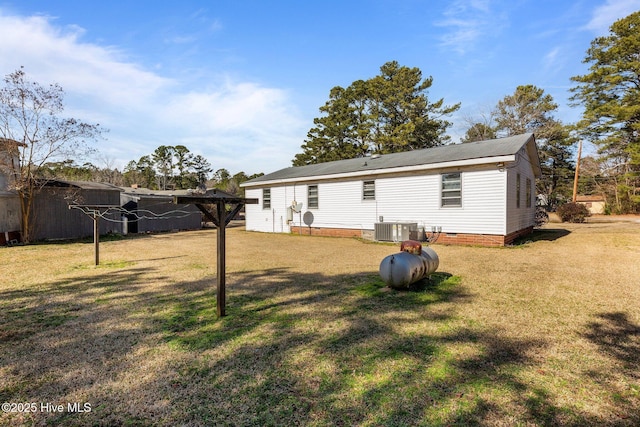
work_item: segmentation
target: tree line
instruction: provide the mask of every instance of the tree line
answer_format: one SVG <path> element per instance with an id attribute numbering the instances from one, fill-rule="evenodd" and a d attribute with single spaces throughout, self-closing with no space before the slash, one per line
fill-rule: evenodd
<path id="1" fill-rule="evenodd" d="M 599 37 L 592 41 L 583 62 L 591 66 L 586 74 L 572 77 L 571 106 L 583 108 L 581 119 L 576 123 L 562 123 L 556 116 L 559 106 L 543 89 L 529 84 L 519 86 L 488 112 L 480 111 L 472 118 L 466 118 L 467 130 L 461 142 L 478 141 L 528 132 L 535 133 L 542 164 L 543 176 L 537 183 L 538 193 L 544 195 L 551 207 L 570 200 L 571 182 L 575 167 L 573 152 L 577 141 L 589 141 L 599 149 L 597 155 L 584 159 L 580 183 L 582 194 L 603 194 L 612 213 L 640 213 L 640 27 L 640 11 L 614 22 L 607 36 Z M 64 92 L 58 84 L 46 86 L 30 81 L 22 68 L 5 77 L 0 92 L 0 165 L 4 176 L 9 176 L 21 202 L 23 228 L 27 231 L 33 197 L 46 179 L 59 178 L 108 182 L 117 185 L 138 185 L 154 189 L 181 189 L 207 185 L 239 194 L 239 183 L 258 175 L 248 176 L 242 172 L 232 176 L 226 169 L 213 170 L 209 162 L 182 145 L 161 145 L 153 152 L 127 164 L 122 173 L 106 160 L 103 168 L 90 163 L 76 164 L 77 159 L 86 158 L 91 151 L 89 142 L 101 139 L 105 131 L 100 125 L 62 117 Z M 345 88 L 337 86 L 330 90 L 328 101 L 320 108 L 321 116 L 316 118 L 292 164 L 297 166 L 375 154 L 391 153 L 443 145 L 451 142 L 446 130 L 453 125 L 447 118 L 460 109 L 460 104 L 446 105 L 443 99 L 431 101 L 427 92 L 434 82 L 432 77 L 423 78 L 421 70 L 389 61 L 380 68 L 380 74 L 367 80 L 358 80 Z"/>
<path id="2" fill-rule="evenodd" d="M 112 166 L 113 162 L 108 159 L 102 159 L 104 166 L 98 166 L 91 162 L 77 163 L 72 159 L 44 163 L 38 170 L 37 176 L 45 180 L 59 179 L 73 181 L 89 181 L 107 183 L 118 186 L 127 187 L 134 186 L 156 190 L 193 189 L 204 186 L 208 188 L 214 187 L 238 196 L 243 196 L 243 190 L 239 184 L 264 174 L 260 173 L 249 175 L 242 171 L 233 175 L 225 168 L 218 169 L 214 172 L 206 158 L 200 155 L 195 155 L 184 145 L 172 146 L 160 145 L 152 154 L 143 156 L 137 161 L 133 160 L 129 161 L 122 171 Z"/>

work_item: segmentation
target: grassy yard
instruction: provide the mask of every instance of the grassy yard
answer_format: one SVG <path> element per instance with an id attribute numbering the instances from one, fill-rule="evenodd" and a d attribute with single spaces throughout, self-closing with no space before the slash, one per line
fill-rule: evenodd
<path id="1" fill-rule="evenodd" d="M 388 290 L 376 274 L 381 258 L 398 250 L 397 245 L 367 243 L 359 240 L 251 233 L 235 227 L 227 233 L 227 318 L 215 317 L 215 230 L 154 235 L 101 242 L 101 266 L 94 267 L 92 243 L 37 245 L 0 249 L 0 401 L 16 404 L 0 414 L 0 425 L 209 426 L 231 425 L 392 426 L 415 425 L 640 426 L 640 225 L 636 223 L 550 224 L 527 241 L 510 248 L 433 246 L 440 257 L 439 271 L 415 293 Z"/>

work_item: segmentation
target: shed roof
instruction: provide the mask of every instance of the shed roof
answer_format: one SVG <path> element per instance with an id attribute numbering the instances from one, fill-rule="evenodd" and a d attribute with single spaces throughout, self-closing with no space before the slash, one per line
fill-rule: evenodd
<path id="1" fill-rule="evenodd" d="M 95 182 L 87 181 L 72 181 L 60 180 L 54 179 L 56 180 L 47 180 L 44 184 L 45 187 L 71 187 L 78 188 L 86 190 L 97 190 L 116 191 L 120 192 L 122 190 L 116 186 L 111 184 Z"/>
<path id="2" fill-rule="evenodd" d="M 507 156 L 515 156 L 522 148 L 526 147 L 534 169 L 535 176 L 540 176 L 540 164 L 535 142 L 535 138 L 532 132 L 509 137 L 468 143 L 454 144 L 397 153 L 335 161 L 303 166 L 285 168 L 243 183 L 241 186 L 259 185 L 267 182 L 309 178 L 312 177 L 345 174 L 370 171 L 389 172 L 399 168 L 426 165 L 441 165 L 445 168 L 447 163 L 467 161 Z"/>
<path id="3" fill-rule="evenodd" d="M 200 193 L 196 190 L 190 189 L 168 190 L 156 190 L 144 188 L 120 187 L 121 191 L 126 195 L 139 200 L 141 198 L 153 198 L 173 200 L 173 196 L 182 196 L 199 195 L 206 196 L 214 194 L 222 195 L 228 197 L 236 197 L 231 194 L 214 188 L 208 189 L 203 193 Z"/>

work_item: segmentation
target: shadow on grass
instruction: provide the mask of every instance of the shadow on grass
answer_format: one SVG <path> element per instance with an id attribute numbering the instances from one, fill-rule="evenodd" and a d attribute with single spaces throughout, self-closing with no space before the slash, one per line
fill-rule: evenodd
<path id="1" fill-rule="evenodd" d="M 540 229 L 534 229 L 533 232 L 528 235 L 518 238 L 514 243 L 514 245 L 520 245 L 525 244 L 530 242 L 545 241 L 555 241 L 569 235 L 571 231 L 565 229 L 559 228 L 544 228 Z"/>
<path id="2" fill-rule="evenodd" d="M 2 401 L 91 402 L 94 410 L 85 414 L 0 414 L 0 423 L 23 420 L 25 424 L 108 425 L 486 425 L 511 420 L 521 424 L 550 425 L 606 425 L 608 420 L 596 420 L 574 409 L 556 407 L 547 390 L 535 389 L 520 379 L 518 373 L 532 362 L 537 351 L 547 345 L 544 339 L 530 340 L 506 336 L 499 330 L 487 330 L 456 315 L 457 305 L 474 303 L 459 277 L 440 271 L 407 292 L 390 291 L 375 273 L 335 275 L 302 273 L 283 268 L 231 273 L 227 279 L 227 317 L 216 319 L 214 278 L 175 282 L 154 275 L 153 270 L 130 267 L 112 271 L 95 270 L 85 276 L 52 283 L 36 289 L 0 293 L 2 329 L 15 330 L 14 335 L 0 336 L 0 397 Z M 637 358 L 620 346 L 618 356 L 637 363 Z M 635 336 L 637 329 L 616 327 L 613 332 Z M 155 279 L 164 285 L 148 287 Z"/>
<path id="3" fill-rule="evenodd" d="M 617 360 L 623 367 L 627 371 L 636 378 L 640 378 L 640 372 L 638 368 L 640 365 L 640 325 L 635 324 L 629 320 L 627 314 L 622 312 L 614 312 L 598 314 L 598 319 L 592 322 L 587 325 L 588 331 L 583 335 L 588 339 L 597 345 L 602 353 Z"/>

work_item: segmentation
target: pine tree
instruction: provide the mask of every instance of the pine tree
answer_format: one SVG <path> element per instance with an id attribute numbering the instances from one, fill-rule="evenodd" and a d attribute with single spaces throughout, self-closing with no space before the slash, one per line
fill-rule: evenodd
<path id="1" fill-rule="evenodd" d="M 617 188 L 615 212 L 640 212 L 640 12 L 636 12 L 617 21 L 611 26 L 609 35 L 594 39 L 583 62 L 590 64 L 589 73 L 571 78 L 578 85 L 570 90 L 574 93 L 572 99 L 576 105 L 582 105 L 584 109 L 581 120 L 578 124 L 579 131 L 599 147 L 600 154 L 615 165 L 611 172 L 616 175 Z"/>
<path id="2" fill-rule="evenodd" d="M 391 153 L 440 145 L 448 142 L 450 138 L 445 133 L 451 123 L 442 118 L 458 110 L 461 105 L 445 106 L 443 98 L 430 104 L 427 93 L 433 82 L 431 77 L 423 80 L 421 71 L 417 68 L 401 67 L 395 60 L 382 65 L 380 75 L 368 80 L 356 80 L 348 88 L 334 87 L 330 92 L 329 100 L 320 110 L 324 115 L 314 120 L 314 126 L 308 133 L 302 153 L 296 155 L 293 162 L 295 166 L 363 156 L 369 153 Z"/>

